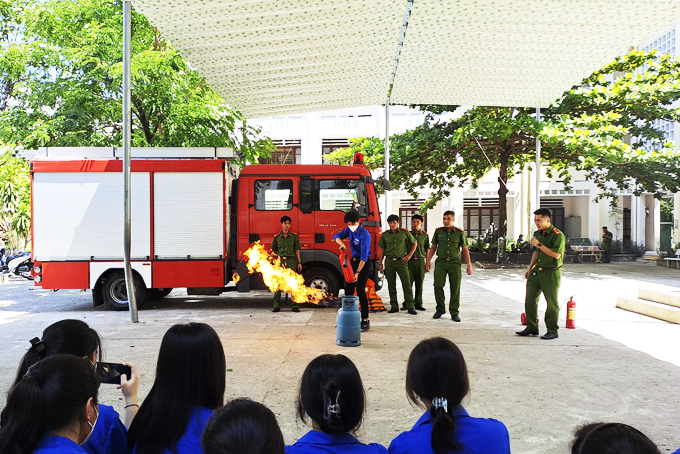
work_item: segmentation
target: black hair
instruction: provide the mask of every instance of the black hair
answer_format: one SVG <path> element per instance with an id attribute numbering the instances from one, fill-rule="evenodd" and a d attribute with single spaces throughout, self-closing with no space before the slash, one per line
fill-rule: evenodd
<path id="1" fill-rule="evenodd" d="M 226 375 L 226 363 L 223 347 L 217 334 L 213 328 L 203 323 L 176 324 L 166 332 L 161 343 L 153 386 L 130 426 L 128 434 L 128 445 L 140 454 L 160 454 L 166 449 L 174 452 L 188 425 L 190 416 L 195 407 L 204 407 L 213 410 L 223 405 Z"/>
<path id="2" fill-rule="evenodd" d="M 274 413 L 264 405 L 246 398 L 239 398 L 232 401 L 215 412 L 208 422 L 201 438 L 201 445 L 205 454 L 285 454 L 285 442 Z"/>
<path id="3" fill-rule="evenodd" d="M 660 454 L 658 447 L 645 435 L 637 429 L 631 426 L 620 423 L 591 423 L 578 427 L 575 431 L 575 437 L 571 447 L 571 454 Z"/>
<path id="4" fill-rule="evenodd" d="M 393 214 L 389 216 L 388 215 L 387 222 L 389 223 L 394 221 L 399 222 L 399 216 Z"/>
<path id="5" fill-rule="evenodd" d="M 454 217 L 455 219 L 455 215 L 454 211 L 450 210 L 448 210 L 443 213 L 443 217 L 447 216 L 449 215 Z"/>
<path id="6" fill-rule="evenodd" d="M 323 432 L 333 434 L 339 434 L 356 431 L 361 425 L 365 408 L 365 392 L 359 372 L 353 362 L 344 355 L 338 355 L 324 354 L 311 361 L 303 373 L 300 385 L 297 407 L 297 414 L 299 419 L 306 423 L 305 414 L 317 423 Z"/>
<path id="7" fill-rule="evenodd" d="M 551 218 L 552 216 L 551 211 L 547 208 L 540 208 L 533 212 L 534 215 L 539 215 L 545 217 Z"/>
<path id="8" fill-rule="evenodd" d="M 604 230 L 608 230 L 608 228 L 609 227 L 605 226 L 601 228 Z"/>
<path id="9" fill-rule="evenodd" d="M 14 384 L 18 383 L 24 376 L 30 367 L 40 360 L 58 354 L 69 354 L 82 358 L 86 356 L 91 357 L 93 353 L 97 352 L 100 362 L 102 357 L 102 343 L 99 334 L 86 323 L 80 320 L 67 319 L 59 321 L 47 327 L 43 332 L 41 339 L 31 341 L 32 345 L 21 360 Z"/>
<path id="10" fill-rule="evenodd" d="M 289 216 L 285 215 L 281 217 L 280 222 L 281 223 L 288 222 L 292 222 L 292 220 Z"/>
<path id="11" fill-rule="evenodd" d="M 432 402 L 436 398 L 447 399 L 447 409 L 431 406 L 430 413 L 433 420 L 431 439 L 432 448 L 436 454 L 443 454 L 462 449 L 462 446 L 455 437 L 456 423 L 455 410 L 460 406 L 463 399 L 469 392 L 470 388 L 466 364 L 461 351 L 454 343 L 447 339 L 440 337 L 435 337 L 420 342 L 411 352 L 408 360 L 406 378 L 406 391 L 408 398 L 412 403 L 422 406 L 421 399 Z"/>
<path id="12" fill-rule="evenodd" d="M 90 397 L 97 404 L 98 388 L 99 384 L 95 376 L 93 367 L 87 360 L 68 354 L 58 354 L 37 362 L 31 366 L 24 377 L 10 388 L 0 422 L 0 454 L 30 454 L 37 450 L 42 439 L 49 434 L 63 429 L 78 420 L 82 423 L 87 419 L 83 410 Z"/>
<path id="13" fill-rule="evenodd" d="M 412 220 L 421 220 L 419 221 L 424 222 L 424 217 L 422 215 L 418 214 L 414 214 L 412 217 Z"/>
<path id="14" fill-rule="evenodd" d="M 359 222 L 360 218 L 360 216 L 358 212 L 354 210 L 350 210 L 345 214 L 344 218 L 344 222 L 346 223 L 350 222 L 354 223 L 355 222 Z"/>

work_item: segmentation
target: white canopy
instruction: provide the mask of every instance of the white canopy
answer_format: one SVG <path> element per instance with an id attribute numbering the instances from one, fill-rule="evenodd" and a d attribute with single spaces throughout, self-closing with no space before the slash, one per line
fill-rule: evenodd
<path id="1" fill-rule="evenodd" d="M 248 118 L 367 105 L 383 104 L 387 98 L 408 0 L 132 0 L 136 10 L 149 18 L 220 95 Z M 476 105 L 546 107 L 583 78 L 673 22 L 680 15 L 679 0 L 414 0 L 391 97 L 393 103 Z"/>

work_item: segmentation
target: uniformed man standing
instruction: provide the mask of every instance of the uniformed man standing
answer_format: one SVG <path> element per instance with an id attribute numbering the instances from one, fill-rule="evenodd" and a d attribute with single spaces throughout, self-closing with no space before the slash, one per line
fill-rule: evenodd
<path id="1" fill-rule="evenodd" d="M 406 308 L 409 314 L 416 315 L 409 271 L 407 263 L 411 258 L 417 246 L 417 242 L 411 233 L 404 229 L 399 229 L 399 217 L 396 215 L 391 215 L 387 218 L 390 229 L 382 234 L 378 244 L 378 253 L 379 267 L 380 271 L 384 271 L 388 286 L 391 308 L 387 313 L 394 313 L 399 311 L 398 299 L 396 287 L 396 278 L 398 274 L 404 295 Z M 383 266 L 383 256 L 387 263 Z"/>
<path id="2" fill-rule="evenodd" d="M 535 248 L 529 268 L 525 275 L 527 282 L 525 302 L 525 310 L 527 326 L 524 330 L 515 334 L 522 336 L 535 336 L 539 334 L 537 319 L 538 302 L 542 292 L 547 302 L 547 309 L 545 315 L 545 321 L 548 332 L 540 338 L 549 340 L 558 338 L 558 327 L 559 309 L 558 294 L 561 278 L 561 269 L 566 241 L 564 234 L 552 225 L 550 209 L 542 208 L 534 212 L 534 220 L 538 229 L 531 241 L 531 245 Z"/>
<path id="3" fill-rule="evenodd" d="M 443 214 L 443 226 L 435 230 L 432 241 L 432 245 L 427 255 L 426 264 L 426 273 L 431 269 L 431 260 L 436 251 L 437 255 L 434 273 L 434 289 L 436 304 L 436 311 L 432 318 L 439 319 L 445 312 L 445 297 L 444 286 L 448 275 L 450 286 L 450 295 L 449 310 L 453 321 L 460 322 L 459 312 L 460 300 L 460 289 L 462 276 L 461 265 L 461 253 L 467 264 L 467 274 L 471 276 L 473 272 L 465 232 L 461 229 L 454 226 L 455 218 L 454 212 L 449 210 Z"/>
<path id="4" fill-rule="evenodd" d="M 602 228 L 603 234 L 601 244 L 605 254 L 605 258 L 604 263 L 610 263 L 613 234 L 612 232 L 608 231 L 608 228 L 606 226 Z"/>
<path id="5" fill-rule="evenodd" d="M 412 228 L 411 233 L 417 242 L 417 246 L 411 258 L 408 262 L 409 275 L 412 282 L 412 286 L 415 286 L 414 297 L 414 306 L 416 310 L 424 310 L 422 294 L 423 290 L 423 284 L 425 276 L 425 262 L 430 246 L 430 242 L 429 235 L 422 229 L 424 220 L 423 216 L 416 214 L 412 218 L 411 224 Z M 403 304 L 401 310 L 407 310 L 406 304 Z"/>
<path id="6" fill-rule="evenodd" d="M 281 218 L 282 231 L 274 237 L 271 250 L 281 259 L 281 264 L 286 268 L 292 269 L 301 272 L 302 268 L 300 257 L 300 253 L 301 245 L 297 234 L 290 232 L 291 219 L 288 215 Z M 271 312 L 279 312 L 281 308 L 280 300 L 281 298 L 281 291 L 276 291 L 274 298 L 274 306 Z M 298 304 L 291 300 L 291 308 L 293 312 L 300 312 Z"/>

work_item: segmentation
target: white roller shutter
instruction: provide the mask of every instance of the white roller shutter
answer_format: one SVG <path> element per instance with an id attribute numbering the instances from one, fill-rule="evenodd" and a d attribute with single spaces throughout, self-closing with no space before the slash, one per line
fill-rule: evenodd
<path id="1" fill-rule="evenodd" d="M 224 174 L 220 172 L 159 172 L 154 174 L 154 255 L 160 258 L 221 258 L 224 250 L 223 239 L 223 196 Z"/>
<path id="2" fill-rule="evenodd" d="M 34 256 L 36 260 L 66 260 L 123 259 L 123 173 L 101 172 L 85 172 L 61 173 L 35 172 L 33 182 Z M 131 257 L 135 259 L 148 259 L 150 252 L 150 185 L 149 174 L 134 172 L 132 176 L 132 200 L 131 215 L 132 234 Z"/>

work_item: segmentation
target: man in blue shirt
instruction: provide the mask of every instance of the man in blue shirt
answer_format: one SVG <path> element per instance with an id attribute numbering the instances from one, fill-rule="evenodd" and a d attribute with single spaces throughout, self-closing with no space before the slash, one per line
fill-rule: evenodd
<path id="1" fill-rule="evenodd" d="M 346 282 L 344 287 L 346 296 L 352 295 L 356 292 L 359 299 L 362 319 L 361 326 L 362 331 L 366 331 L 370 329 L 370 325 L 368 313 L 368 298 L 365 291 L 366 285 L 370 272 L 369 258 L 371 254 L 370 250 L 371 246 L 371 235 L 360 223 L 360 214 L 353 210 L 346 213 L 344 220 L 348 227 L 334 235 L 333 239 L 339 245 L 340 251 L 345 250 L 345 245 L 342 240 L 349 238 L 350 242 L 350 248 L 352 257 L 350 262 L 355 273 L 355 278 L 354 282 Z"/>

